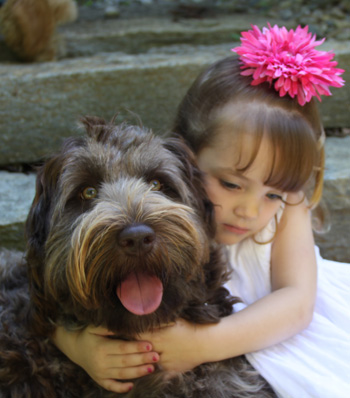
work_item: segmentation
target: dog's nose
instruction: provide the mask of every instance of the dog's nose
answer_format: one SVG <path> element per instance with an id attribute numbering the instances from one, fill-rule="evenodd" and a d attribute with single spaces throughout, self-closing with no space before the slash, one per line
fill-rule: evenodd
<path id="1" fill-rule="evenodd" d="M 127 254 L 135 255 L 136 254 L 144 254 L 148 252 L 153 248 L 156 237 L 156 235 L 153 229 L 147 225 L 143 224 L 132 224 L 120 232 L 118 242 Z"/>

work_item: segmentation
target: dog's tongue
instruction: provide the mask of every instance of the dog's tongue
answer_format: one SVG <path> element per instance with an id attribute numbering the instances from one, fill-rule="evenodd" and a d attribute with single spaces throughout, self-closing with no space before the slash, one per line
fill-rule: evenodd
<path id="1" fill-rule="evenodd" d="M 117 288 L 117 295 L 125 308 L 132 313 L 138 315 L 145 315 L 154 312 L 159 306 L 162 300 L 163 288 L 162 282 L 155 276 L 153 276 L 140 272 L 132 272 L 127 277 Z"/>

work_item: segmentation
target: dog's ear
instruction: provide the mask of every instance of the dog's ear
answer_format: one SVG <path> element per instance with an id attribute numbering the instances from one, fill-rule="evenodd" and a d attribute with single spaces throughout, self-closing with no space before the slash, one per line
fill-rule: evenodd
<path id="1" fill-rule="evenodd" d="M 103 142 L 107 140 L 107 139 L 113 131 L 115 127 L 114 122 L 115 118 L 113 118 L 112 122 L 108 122 L 102 118 L 94 116 L 85 116 L 80 118 L 80 125 L 85 129 L 88 136 L 94 139 L 99 142 Z"/>
<path id="2" fill-rule="evenodd" d="M 79 119 L 80 122 L 87 131 L 88 133 L 96 127 L 101 127 L 109 124 L 105 119 L 95 116 L 91 116 L 87 115 L 82 117 Z"/>
<path id="3" fill-rule="evenodd" d="M 44 246 L 49 230 L 52 203 L 55 203 L 57 192 L 57 186 L 59 178 L 70 154 L 80 147 L 85 146 L 86 140 L 82 137 L 70 137 L 63 142 L 61 150 L 57 154 L 52 156 L 37 170 L 36 187 L 36 192 L 26 222 L 26 235 L 28 243 L 28 249 L 36 251 L 39 253 L 44 253 Z"/>
<path id="4" fill-rule="evenodd" d="M 214 238 L 215 232 L 215 226 L 214 209 L 213 205 L 209 199 L 205 189 L 204 180 L 204 176 L 197 165 L 196 158 L 194 154 L 185 142 L 183 138 L 174 134 L 172 137 L 165 140 L 165 147 L 175 155 L 180 161 L 182 165 L 182 170 L 186 185 L 189 187 L 192 193 L 192 198 L 195 206 L 198 210 L 204 221 L 208 229 L 209 236 Z"/>
<path id="5" fill-rule="evenodd" d="M 61 160 L 58 155 L 48 160 L 38 169 L 36 181 L 36 191 L 26 222 L 26 233 L 28 245 L 28 251 L 35 253 L 40 256 L 43 256 L 45 242 L 48 234 L 49 228 L 51 208 L 51 202 L 55 195 L 57 183 L 61 168 Z"/>
<path id="6" fill-rule="evenodd" d="M 35 334 L 49 334 L 47 316 L 53 316 L 55 308 L 50 307 L 50 303 L 46 301 L 44 291 L 44 273 L 45 251 L 45 244 L 49 231 L 52 206 L 55 200 L 57 185 L 62 165 L 62 157 L 56 156 L 47 161 L 38 171 L 36 182 L 36 193 L 29 212 L 26 223 L 27 249 L 26 255 L 28 267 L 28 274 L 33 305 L 31 308 L 31 317 L 33 321 L 30 326 Z"/>

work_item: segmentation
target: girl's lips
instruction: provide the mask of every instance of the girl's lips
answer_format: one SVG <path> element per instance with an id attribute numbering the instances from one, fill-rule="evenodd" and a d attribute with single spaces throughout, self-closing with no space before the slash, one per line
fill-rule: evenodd
<path id="1" fill-rule="evenodd" d="M 246 234 L 249 230 L 249 229 L 242 228 L 232 225 L 227 224 L 223 224 L 225 230 L 226 230 L 232 233 L 240 235 Z"/>

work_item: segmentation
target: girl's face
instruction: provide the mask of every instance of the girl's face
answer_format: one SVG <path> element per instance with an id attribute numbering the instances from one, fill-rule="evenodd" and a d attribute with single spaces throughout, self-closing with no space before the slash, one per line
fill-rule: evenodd
<path id="1" fill-rule="evenodd" d="M 271 166 L 271 154 L 270 145 L 267 139 L 263 139 L 257 155 L 253 163 L 248 170 L 241 172 L 236 169 L 243 166 L 250 160 L 251 145 L 249 145 L 250 138 L 248 134 L 241 145 L 237 146 L 227 133 L 222 133 L 218 138 L 214 145 L 202 149 L 198 154 L 197 158 L 200 169 L 206 174 L 206 189 L 210 199 L 214 203 L 217 232 L 216 233 L 216 240 L 220 243 L 231 245 L 253 236 L 265 227 L 277 212 L 282 203 L 283 192 L 270 186 L 266 186 L 264 182 L 269 174 Z"/>

